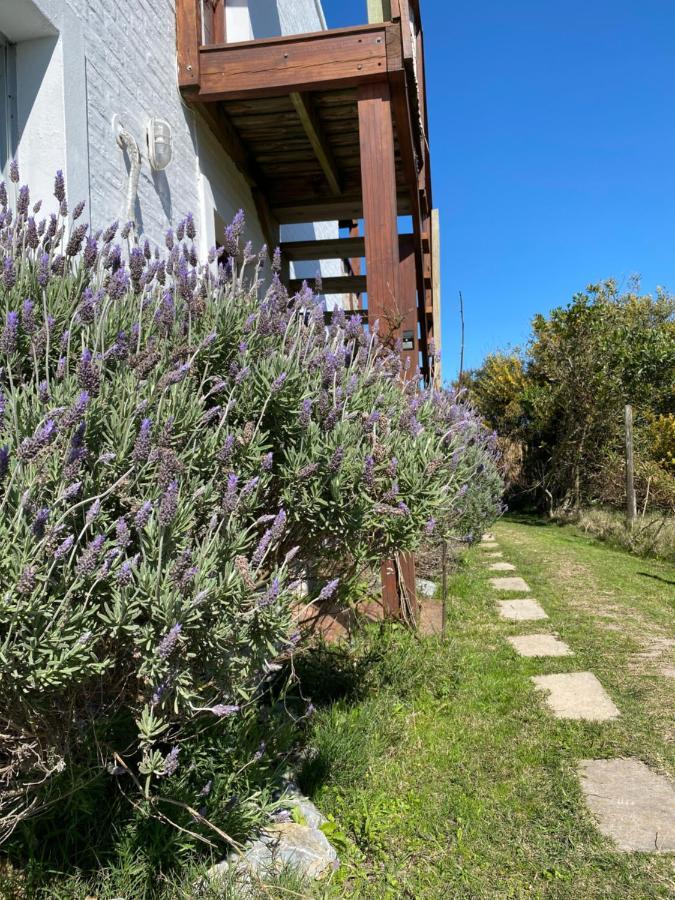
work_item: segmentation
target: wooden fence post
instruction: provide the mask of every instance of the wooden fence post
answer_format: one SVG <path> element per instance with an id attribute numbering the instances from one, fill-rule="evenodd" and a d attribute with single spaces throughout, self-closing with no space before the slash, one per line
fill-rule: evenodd
<path id="1" fill-rule="evenodd" d="M 633 413 L 632 406 L 628 404 L 625 407 L 625 434 L 626 456 L 626 506 L 627 520 L 629 528 L 633 527 L 637 515 L 636 504 L 636 497 L 634 483 L 633 428 Z"/>

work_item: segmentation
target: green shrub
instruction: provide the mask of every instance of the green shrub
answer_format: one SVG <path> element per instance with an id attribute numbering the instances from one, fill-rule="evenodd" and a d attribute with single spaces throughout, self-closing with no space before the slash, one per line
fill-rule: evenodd
<path id="1" fill-rule="evenodd" d="M 147 815 L 180 821 L 183 827 L 220 840 L 205 818 L 222 823 L 236 777 L 288 745 L 287 722 L 268 689 L 277 665 L 296 645 L 292 611 L 308 568 L 326 580 L 318 595 L 327 598 L 364 566 L 399 551 L 413 550 L 434 527 L 459 535 L 494 514 L 497 479 L 491 439 L 453 393 L 424 390 L 402 377 L 400 359 L 376 333 L 338 311 L 326 328 L 324 305 L 306 289 L 290 299 L 276 275 L 260 300 L 263 257 L 242 246 L 243 218 L 239 214 L 206 265 L 198 264 L 191 216 L 167 234 L 165 254 L 137 242 L 127 226 L 116 245 L 117 224 L 92 236 L 68 214 L 61 175 L 54 186 L 60 213 L 38 223 L 30 213 L 28 188 L 19 188 L 16 211 L 10 210 L 4 185 L 0 190 L 1 333 L 0 558 L 0 833 L 7 835 L 23 819 L 111 774 Z M 255 820 L 254 800 L 263 808 L 269 799 L 252 778 L 249 797 L 235 798 L 241 832 Z"/>

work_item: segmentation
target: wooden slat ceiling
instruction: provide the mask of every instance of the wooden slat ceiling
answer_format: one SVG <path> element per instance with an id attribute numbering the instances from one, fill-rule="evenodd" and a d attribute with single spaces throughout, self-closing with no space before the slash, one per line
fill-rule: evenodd
<path id="1" fill-rule="evenodd" d="M 265 183 L 259 186 L 265 193 L 273 210 L 277 208 L 315 206 L 325 201 L 339 201 L 361 196 L 361 179 L 357 100 L 356 89 L 313 92 L 309 98 L 324 139 L 336 166 L 341 190 L 337 194 L 330 184 L 308 137 L 297 110 L 289 96 L 266 97 L 259 99 L 224 101 L 217 105 L 236 131 L 255 168 L 262 176 Z M 408 190 L 397 141 L 396 154 L 397 181 L 402 198 Z"/>

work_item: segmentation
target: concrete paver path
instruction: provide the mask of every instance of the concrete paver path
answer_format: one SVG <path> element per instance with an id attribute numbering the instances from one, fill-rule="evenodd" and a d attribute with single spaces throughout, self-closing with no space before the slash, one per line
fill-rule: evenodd
<path id="1" fill-rule="evenodd" d="M 528 657 L 557 657 L 572 656 L 573 652 L 568 645 L 553 635 L 545 633 L 507 637 L 508 641 L 521 656 Z"/>
<path id="2" fill-rule="evenodd" d="M 598 760 L 582 760 L 579 765 L 581 784 L 588 807 L 597 821 L 600 831 L 613 840 L 619 849 L 625 851 L 664 852 L 675 851 L 675 787 L 669 779 L 652 771 L 640 759 L 621 758 Z"/>
<path id="3" fill-rule="evenodd" d="M 499 614 L 503 619 L 507 619 L 513 621 L 524 621 L 548 619 L 548 615 L 536 600 L 527 598 L 529 599 L 518 599 L 498 601 Z"/>
<path id="4" fill-rule="evenodd" d="M 546 692 L 546 702 L 557 718 L 572 719 L 601 722 L 615 719 L 621 714 L 594 674 L 590 672 L 577 672 L 573 673 L 534 676 L 532 680 L 537 688 Z"/>
<path id="5" fill-rule="evenodd" d="M 490 578 L 490 584 L 494 589 L 502 591 L 518 592 L 522 592 L 526 593 L 530 591 L 530 587 L 527 584 L 521 577 L 513 576 L 509 577 Z"/>

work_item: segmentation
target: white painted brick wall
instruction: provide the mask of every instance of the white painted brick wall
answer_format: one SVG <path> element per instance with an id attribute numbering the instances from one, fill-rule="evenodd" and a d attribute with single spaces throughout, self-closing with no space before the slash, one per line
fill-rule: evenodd
<path id="1" fill-rule="evenodd" d="M 136 139 L 143 157 L 135 216 L 141 230 L 154 243 L 162 244 L 164 231 L 192 211 L 201 226 L 202 255 L 215 243 L 214 211 L 227 223 L 240 207 L 246 212 L 248 237 L 259 247 L 264 240 L 248 185 L 210 132 L 183 102 L 177 86 L 175 0 L 11 0 L 16 3 L 39 10 L 59 34 L 58 52 L 50 63 L 50 84 L 64 83 L 64 111 L 57 114 L 65 119 L 63 142 L 42 140 L 40 122 L 33 122 L 27 130 L 31 147 L 19 148 L 19 158 L 31 161 L 22 176 L 33 183 L 49 181 L 57 168 L 65 168 L 73 202 L 85 198 L 90 208 L 92 226 L 103 227 L 115 218 L 124 219 L 128 163 L 113 134 L 112 119 L 115 114 Z M 317 0 L 249 0 L 250 23 L 254 37 L 322 29 L 322 18 Z M 163 173 L 152 172 L 148 162 L 145 135 L 149 117 L 160 116 L 171 124 L 173 139 L 173 161 Z M 321 223 L 314 232 L 322 237 L 337 236 L 337 224 Z M 283 230 L 284 239 L 308 235 L 304 225 L 301 231 L 293 227 Z M 321 265 L 323 275 L 338 273 L 342 268 L 335 262 Z M 314 275 L 316 263 L 301 274 Z M 38 166 L 37 157 L 44 159 L 39 172 L 30 171 Z M 26 97 L 26 108 L 30 114 L 31 97 Z"/>

